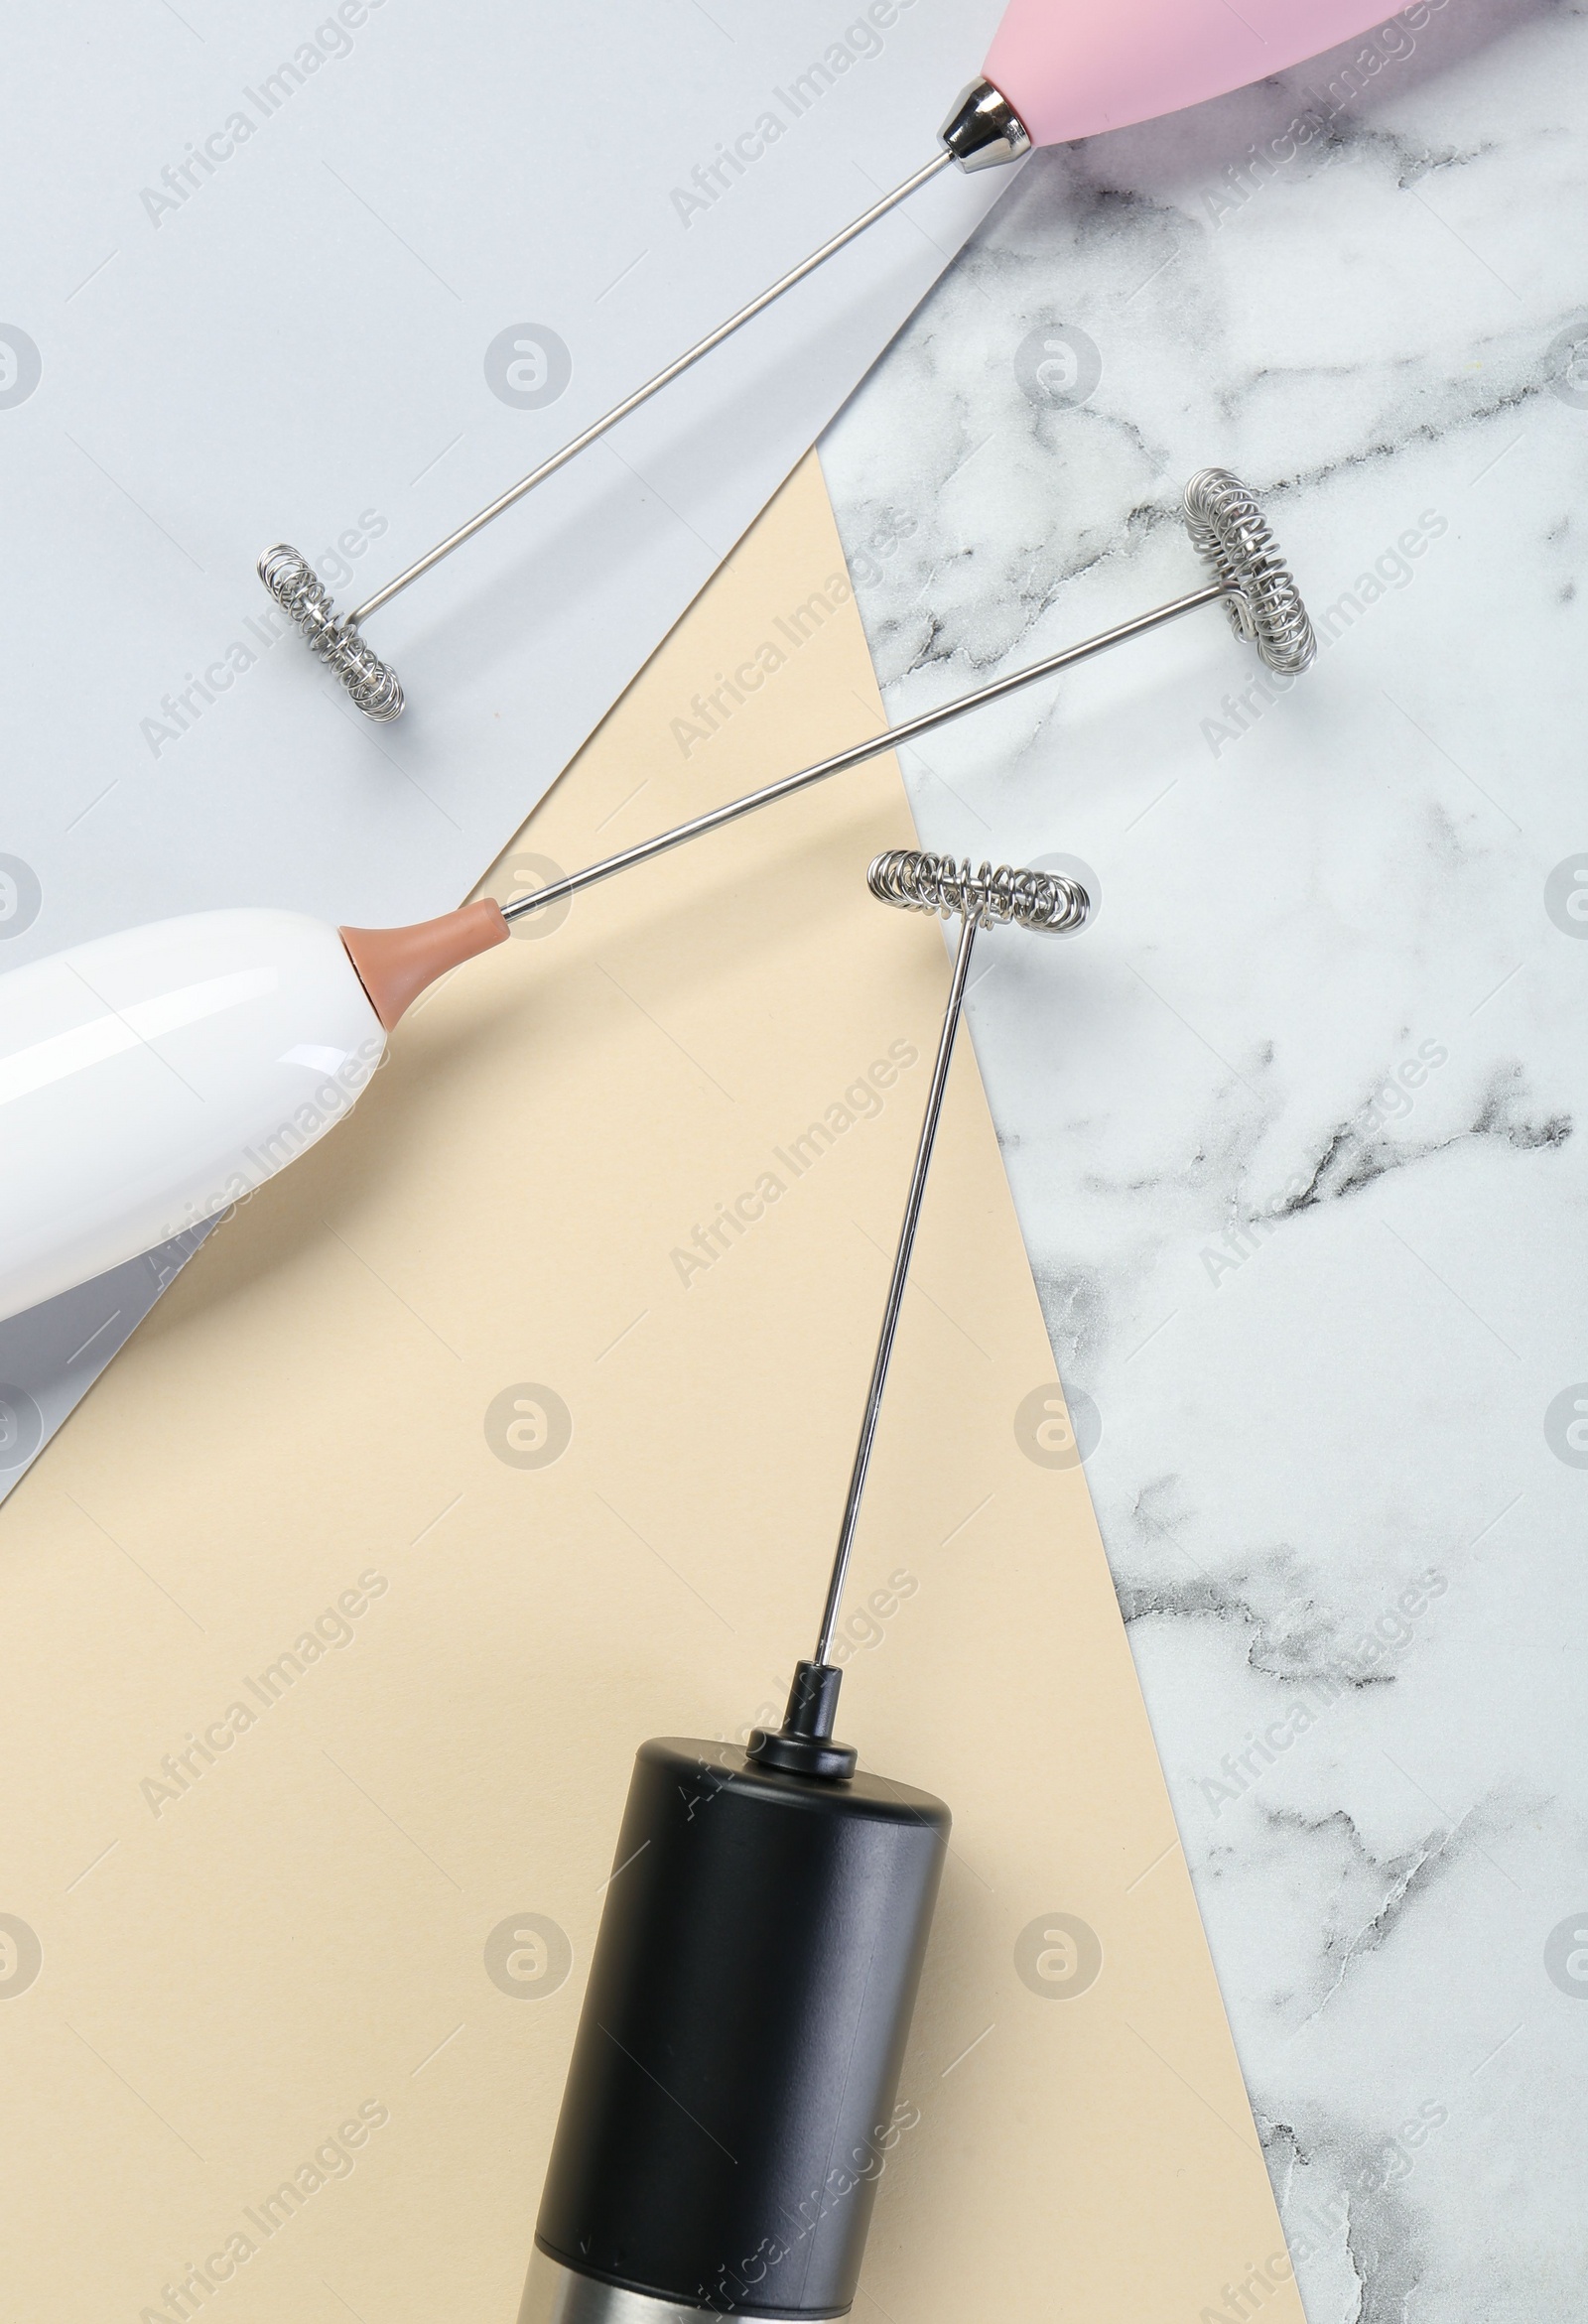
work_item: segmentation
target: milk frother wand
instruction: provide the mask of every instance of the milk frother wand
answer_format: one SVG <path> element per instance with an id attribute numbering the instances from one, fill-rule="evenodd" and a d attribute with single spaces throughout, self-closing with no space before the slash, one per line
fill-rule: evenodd
<path id="1" fill-rule="evenodd" d="M 781 1729 L 754 1731 L 746 1748 L 670 1737 L 644 1743 L 637 1752 L 541 2201 L 519 2324 L 698 2324 L 702 2311 L 733 2319 L 842 2317 L 854 2301 L 876 2185 L 900 2131 L 896 2091 L 951 1821 L 947 1805 L 929 1793 L 858 1769 L 858 1752 L 833 1738 L 842 1671 L 829 1662 L 975 944 L 981 928 L 1002 924 L 1058 934 L 1084 926 L 1091 907 L 1085 889 L 1066 876 L 898 849 L 873 861 L 867 883 L 881 901 L 961 921 L 952 977 L 814 1653 L 797 1665 Z"/>
<path id="2" fill-rule="evenodd" d="M 1314 635 L 1293 578 L 1249 490 L 1226 470 L 1205 469 L 1187 487 L 1182 514 L 1211 576 L 1207 584 L 501 906 L 488 897 L 412 928 L 339 930 L 302 914 L 251 908 L 203 912 L 98 938 L 0 975 L 0 1319 L 17 1313 L 218 1216 L 302 1153 L 351 1108 L 405 1010 L 439 975 L 506 939 L 510 924 L 1025 687 L 1200 607 L 1222 602 L 1238 635 L 1253 641 L 1269 671 L 1291 678 L 1313 659 Z"/>
<path id="3" fill-rule="evenodd" d="M 1202 606 L 1222 602 L 1238 635 L 1251 639 L 1269 670 L 1290 678 L 1313 659 L 1314 636 L 1293 578 L 1249 490 L 1226 470 L 1204 470 L 1186 488 L 1183 516 L 1212 577 L 1207 584 L 504 905 L 487 898 L 408 929 L 337 929 L 302 914 L 258 909 L 208 911 L 101 937 L 0 975 L 0 1319 L 13 1315 L 215 1218 L 303 1153 L 351 1108 L 407 1007 L 444 972 L 505 940 L 512 923 L 1118 644 Z"/>
<path id="4" fill-rule="evenodd" d="M 980 78 L 968 85 L 940 131 L 941 151 L 895 189 L 346 614 L 340 615 L 308 560 L 288 543 L 277 543 L 258 559 L 260 579 L 363 713 L 379 721 L 395 719 L 404 708 L 402 684 L 361 635 L 362 624 L 491 522 L 765 310 L 952 163 L 969 172 L 1011 162 L 1031 149 L 1157 117 L 1270 76 L 1376 25 L 1383 11 L 1368 0 L 1009 0 Z"/>
<path id="5" fill-rule="evenodd" d="M 1255 645 L 1266 668 L 1286 678 L 1301 675 L 1315 659 L 1316 639 L 1296 582 L 1250 489 L 1226 469 L 1200 470 L 1185 489 L 1181 512 L 1194 547 L 1215 577 L 1209 583 L 904 721 L 879 734 L 502 906 L 506 922 L 564 901 L 589 886 L 921 736 L 970 710 L 992 704 L 1108 649 L 1153 631 L 1203 606 L 1222 603 L 1235 636 Z"/>

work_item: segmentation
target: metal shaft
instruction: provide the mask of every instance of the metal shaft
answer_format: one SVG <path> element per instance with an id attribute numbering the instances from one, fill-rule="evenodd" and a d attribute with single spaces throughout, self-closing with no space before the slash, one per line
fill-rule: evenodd
<path id="1" fill-rule="evenodd" d="M 644 862 L 825 779 L 854 768 L 978 708 L 1000 699 L 1120 643 L 1149 631 L 1199 607 L 1224 600 L 1236 592 L 1223 583 L 1212 583 L 901 723 L 810 766 L 691 820 L 502 906 L 503 916 L 508 922 L 558 903 L 617 873 Z"/>
<path id="2" fill-rule="evenodd" d="M 975 913 L 964 919 L 956 954 L 950 990 L 881 1325 L 814 1660 L 819 1667 L 828 1663 L 850 1562 L 889 1362 L 894 1342 L 936 1131 L 946 1087 L 979 923 Z"/>
<path id="3" fill-rule="evenodd" d="M 355 628 L 494 519 L 776 301 L 957 158 L 946 146 L 933 159 L 737 312 L 581 433 L 370 597 L 346 618 Z"/>

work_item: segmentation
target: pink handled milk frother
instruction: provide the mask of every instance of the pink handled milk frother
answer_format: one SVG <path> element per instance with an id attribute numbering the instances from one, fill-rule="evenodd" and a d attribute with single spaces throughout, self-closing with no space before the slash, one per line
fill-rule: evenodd
<path id="1" fill-rule="evenodd" d="M 979 79 L 967 86 L 942 128 L 939 153 L 891 192 L 349 612 L 340 616 L 310 563 L 288 543 L 271 547 L 259 559 L 260 578 L 360 710 L 376 721 L 396 719 L 405 705 L 400 681 L 361 636 L 364 621 L 811 273 L 952 163 L 969 172 L 1007 163 L 1040 146 L 1082 138 L 1175 111 L 1279 72 L 1374 26 L 1383 12 L 1368 0 L 1010 0 Z"/>

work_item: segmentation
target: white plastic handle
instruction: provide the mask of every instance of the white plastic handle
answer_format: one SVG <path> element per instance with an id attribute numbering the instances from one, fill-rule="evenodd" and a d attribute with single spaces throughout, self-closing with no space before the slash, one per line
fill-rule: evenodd
<path id="1" fill-rule="evenodd" d="M 0 1319 L 22 1311 L 217 1216 L 296 1158 L 347 1112 L 382 1058 L 386 1036 L 335 929 L 302 914 L 239 908 L 168 920 L 83 944 L 0 976 Z"/>

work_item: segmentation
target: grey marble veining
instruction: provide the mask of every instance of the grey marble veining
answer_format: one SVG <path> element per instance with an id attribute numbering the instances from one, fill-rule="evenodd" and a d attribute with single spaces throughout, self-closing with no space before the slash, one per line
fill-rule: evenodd
<path id="1" fill-rule="evenodd" d="M 1096 1407 L 1090 1483 L 1312 2324 L 1513 2324 L 1588 2314 L 1580 2122 L 1588 2042 L 1588 1325 L 1584 1325 L 1588 816 L 1582 733 L 1584 491 L 1588 481 L 1588 22 L 1567 7 L 1455 0 L 1389 23 L 1353 84 L 1341 55 L 1179 119 L 1035 159 L 823 443 L 823 455 L 894 717 L 1193 586 L 1199 574 L 1174 511 L 1188 474 L 1224 462 L 1259 489 L 1321 632 L 1316 669 L 1279 689 L 1209 610 L 934 737 L 905 763 L 925 843 L 996 859 L 1080 858 L 1102 889 L 1096 927 L 1062 947 L 991 939 L 972 1005 L 976 1041 L 1063 1379 Z"/>

